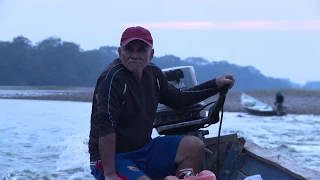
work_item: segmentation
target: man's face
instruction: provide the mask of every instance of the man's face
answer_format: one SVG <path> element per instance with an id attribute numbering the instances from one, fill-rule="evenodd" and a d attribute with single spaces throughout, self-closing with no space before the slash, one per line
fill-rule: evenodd
<path id="1" fill-rule="evenodd" d="M 125 46 L 121 47 L 119 47 L 118 52 L 124 66 L 129 70 L 134 73 L 142 74 L 143 70 L 149 63 L 152 59 L 153 58 L 154 50 L 148 45 L 144 42 L 140 40 L 134 40 L 129 43 Z"/>

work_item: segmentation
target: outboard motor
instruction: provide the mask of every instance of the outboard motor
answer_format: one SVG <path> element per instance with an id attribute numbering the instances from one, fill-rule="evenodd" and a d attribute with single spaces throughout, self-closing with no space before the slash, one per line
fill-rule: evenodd
<path id="1" fill-rule="evenodd" d="M 199 129 L 208 127 L 213 124 L 220 122 L 217 140 L 217 165 L 216 170 L 220 170 L 220 137 L 223 114 L 223 108 L 227 93 L 229 88 L 227 84 L 219 89 L 219 96 L 217 100 L 206 104 L 202 102 L 192 105 L 183 109 L 177 110 L 172 109 L 164 105 L 159 104 L 153 127 L 156 129 L 159 135 L 192 135 L 196 136 L 205 142 L 205 135 L 209 134 L 208 130 Z M 190 88 L 199 84 L 198 83 L 193 66 L 179 66 L 181 67 L 176 67 L 165 69 L 163 71 L 171 84 L 180 89 Z M 213 152 L 206 148 L 205 147 L 206 154 L 210 154 L 213 155 Z M 208 110 L 204 109 L 210 104 L 214 104 Z M 232 77 L 225 77 L 228 79 L 233 80 Z M 205 161 L 203 167 L 206 167 Z M 221 111 L 221 118 L 219 116 Z"/>
<path id="2" fill-rule="evenodd" d="M 191 131 L 197 130 L 202 127 L 203 127 L 203 123 L 201 119 L 206 118 L 205 102 L 199 102 L 201 103 L 194 104 L 188 107 L 181 109 L 178 111 L 166 106 L 162 104 L 158 104 L 157 114 L 154 123 L 154 127 L 157 131 L 159 135 L 185 134 Z M 195 73 L 193 66 L 181 66 L 172 68 L 162 69 L 162 70 L 167 77 L 168 81 L 172 84 L 179 89 L 184 89 L 193 87 L 199 84 L 197 79 Z"/>
<path id="3" fill-rule="evenodd" d="M 185 108 L 179 110 L 175 110 L 168 107 L 162 104 L 159 104 L 153 127 L 156 129 L 159 135 L 172 135 L 185 134 L 194 135 L 198 137 L 204 141 L 204 135 L 209 134 L 208 130 L 199 130 L 200 128 L 204 128 L 216 123 L 219 122 L 219 114 L 223 106 L 228 87 L 222 87 L 217 102 L 213 102 L 206 104 L 203 102 L 197 103 Z M 180 66 L 166 69 L 162 69 L 168 79 L 169 83 L 180 89 L 190 88 L 199 85 L 195 73 L 193 66 Z M 209 111 L 205 109 L 209 104 L 214 104 L 210 107 Z"/>

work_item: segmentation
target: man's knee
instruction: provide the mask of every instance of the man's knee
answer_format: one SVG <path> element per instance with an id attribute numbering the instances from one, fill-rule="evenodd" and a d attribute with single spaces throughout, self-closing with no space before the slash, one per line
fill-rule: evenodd
<path id="1" fill-rule="evenodd" d="M 203 141 L 199 138 L 195 136 L 185 136 L 181 141 L 180 145 L 184 148 L 187 148 L 189 150 L 203 150 L 205 149 L 205 145 Z"/>
<path id="2" fill-rule="evenodd" d="M 198 156 L 196 157 L 202 156 L 205 152 L 205 145 L 203 141 L 197 137 L 195 136 L 185 136 L 181 141 L 179 145 L 179 146 L 176 158 L 176 162 L 180 162 L 191 156 Z"/>

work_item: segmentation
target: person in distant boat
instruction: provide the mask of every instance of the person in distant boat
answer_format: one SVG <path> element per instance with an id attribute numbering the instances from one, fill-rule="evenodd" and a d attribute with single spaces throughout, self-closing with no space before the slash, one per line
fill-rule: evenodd
<path id="1" fill-rule="evenodd" d="M 284 96 L 282 92 L 280 91 L 279 90 L 276 94 L 276 99 L 274 103 L 276 105 L 277 109 L 277 110 L 278 115 L 282 115 L 286 112 L 284 112 L 285 108 L 283 104 L 284 102 Z"/>
<path id="2" fill-rule="evenodd" d="M 190 106 L 218 93 L 221 86 L 228 85 L 230 89 L 234 84 L 234 80 L 225 79 L 226 75 L 234 78 L 233 74 L 225 73 L 220 76 L 189 89 L 181 90 L 168 83 L 168 80 L 160 68 L 151 62 L 154 54 L 153 43 L 153 39 L 150 31 L 142 27 L 138 26 L 128 28 L 123 32 L 118 50 L 119 57 L 107 66 L 98 79 L 95 87 L 92 105 L 90 135 L 88 146 L 90 155 L 90 162 L 91 174 L 97 179 L 147 179 L 161 177 L 165 177 L 169 175 L 178 175 L 179 170 L 186 168 L 193 168 L 195 173 L 200 172 L 204 159 L 205 148 L 203 143 L 197 136 L 164 136 L 152 138 L 153 123 L 157 110 L 158 102 L 174 109 L 178 109 Z"/>

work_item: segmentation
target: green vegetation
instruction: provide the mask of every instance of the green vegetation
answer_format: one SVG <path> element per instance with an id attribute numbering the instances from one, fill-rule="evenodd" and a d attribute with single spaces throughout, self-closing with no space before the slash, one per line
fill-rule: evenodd
<path id="1" fill-rule="evenodd" d="M 77 43 L 63 41 L 59 38 L 55 37 L 50 37 L 34 44 L 28 38 L 20 36 L 14 38 L 11 42 L 7 41 L 0 41 L 0 86 L 31 86 L 39 88 L 44 87 L 53 87 L 57 86 L 62 87 L 94 87 L 98 77 L 105 67 L 118 56 L 117 51 L 117 47 L 113 47 L 103 46 L 97 49 L 84 51 Z M 166 68 L 176 66 L 194 66 L 197 77 L 200 83 L 218 76 L 225 72 L 229 72 L 235 74 L 236 78 L 236 83 L 233 90 L 266 90 L 284 88 L 291 88 L 296 87 L 288 79 L 278 79 L 264 76 L 260 71 L 250 66 L 246 67 L 242 67 L 232 64 L 230 64 L 226 61 L 218 61 L 210 62 L 200 57 L 189 58 L 182 60 L 178 57 L 171 55 L 167 55 L 162 57 L 155 57 L 152 61 L 161 68 Z"/>

